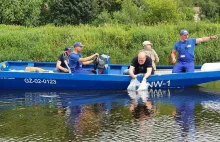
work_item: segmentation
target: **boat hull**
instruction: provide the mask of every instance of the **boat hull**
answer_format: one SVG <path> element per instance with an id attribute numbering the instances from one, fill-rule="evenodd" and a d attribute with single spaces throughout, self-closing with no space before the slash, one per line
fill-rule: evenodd
<path id="1" fill-rule="evenodd" d="M 12 61 L 0 63 L 0 66 L 10 67 L 9 71 L 0 71 L 0 89 L 58 89 L 83 90 L 87 89 L 92 90 L 126 90 L 132 78 L 128 75 L 124 75 L 124 70 L 128 68 L 128 65 L 108 64 L 108 68 L 106 69 L 104 74 L 82 74 L 60 73 L 53 73 L 52 71 L 55 67 L 57 63 L 51 62 L 20 62 Z M 157 66 L 157 71 L 167 71 L 169 72 L 164 72 L 160 73 L 158 72 L 154 75 L 151 75 L 147 81 L 150 85 L 149 84 L 149 88 L 180 88 L 192 86 L 213 81 L 220 80 L 220 71 L 213 71 L 203 72 L 199 71 L 202 66 L 195 66 L 196 72 L 192 73 L 178 73 L 172 74 L 171 71 L 174 66 Z M 25 67 L 35 67 L 45 69 L 52 72 L 29 72 L 25 71 Z M 143 75 L 138 75 L 137 79 L 141 82 L 143 78 Z M 89 69 L 92 69 L 93 66 L 85 66 Z"/>
<path id="2" fill-rule="evenodd" d="M 85 75 L 81 74 L 76 75 L 72 74 L 38 73 L 29 73 L 7 72 L 0 72 L 0 88 L 3 89 L 78 89 L 90 89 L 94 90 L 99 89 L 103 90 L 116 89 L 126 89 L 130 82 L 131 78 L 127 75 Z M 219 80 L 220 78 L 220 72 L 199 72 L 195 73 L 191 73 L 173 74 L 157 75 L 153 75 L 146 81 L 150 84 L 149 88 L 180 88 L 192 86 L 203 83 Z M 144 76 L 138 76 L 138 80 L 141 81 Z"/>

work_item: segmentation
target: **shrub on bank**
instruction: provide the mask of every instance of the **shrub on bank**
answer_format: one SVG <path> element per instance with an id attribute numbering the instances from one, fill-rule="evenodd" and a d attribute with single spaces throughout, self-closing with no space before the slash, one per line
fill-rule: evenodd
<path id="1" fill-rule="evenodd" d="M 213 35 L 219 33 L 220 26 L 219 24 L 203 23 L 197 23 L 186 22 L 173 25 L 168 25 L 164 24 L 152 26 L 120 25 L 105 25 L 97 27 L 86 25 L 57 27 L 50 25 L 33 28 L 27 28 L 20 26 L 12 26 L 0 25 L 0 46 L 1 54 L 0 59 L 1 61 L 10 60 L 42 61 L 55 61 L 66 45 L 73 45 L 74 42 L 79 41 L 86 45 L 82 54 L 85 56 L 90 55 L 96 52 L 100 53 L 109 54 L 111 57 L 112 63 L 130 63 L 132 57 L 136 55 L 139 50 L 142 49 L 142 42 L 145 40 L 149 40 L 153 43 L 153 47 L 160 57 L 160 64 L 166 65 L 170 64 L 169 57 L 174 44 L 179 38 L 179 31 L 184 28 L 190 32 L 190 37 L 200 37 Z M 220 60 L 220 40 L 212 41 L 198 45 L 195 52 L 197 65 L 206 62 L 212 62 Z"/>

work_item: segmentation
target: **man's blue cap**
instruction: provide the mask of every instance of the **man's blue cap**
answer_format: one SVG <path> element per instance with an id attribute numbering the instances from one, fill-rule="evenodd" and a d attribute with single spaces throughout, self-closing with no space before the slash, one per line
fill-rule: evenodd
<path id="1" fill-rule="evenodd" d="M 75 42 L 73 46 L 76 47 L 81 46 L 79 47 L 86 46 L 84 45 L 80 42 Z"/>
<path id="2" fill-rule="evenodd" d="M 187 30 L 184 29 L 180 31 L 180 35 L 188 35 L 189 34 Z"/>
<path id="3" fill-rule="evenodd" d="M 70 46 L 66 46 L 68 47 L 65 47 L 64 51 L 68 51 L 72 52 L 72 48 Z"/>

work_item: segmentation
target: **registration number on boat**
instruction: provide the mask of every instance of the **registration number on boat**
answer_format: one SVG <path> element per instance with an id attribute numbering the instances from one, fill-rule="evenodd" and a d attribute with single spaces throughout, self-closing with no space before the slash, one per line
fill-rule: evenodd
<path id="1" fill-rule="evenodd" d="M 30 83 L 43 84 L 56 84 L 56 80 L 52 79 L 35 79 L 29 78 L 25 78 L 24 81 L 26 83 Z"/>

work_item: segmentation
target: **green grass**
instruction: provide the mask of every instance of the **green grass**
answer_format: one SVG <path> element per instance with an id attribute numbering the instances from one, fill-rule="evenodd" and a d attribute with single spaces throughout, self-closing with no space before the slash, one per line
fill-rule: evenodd
<path id="1" fill-rule="evenodd" d="M 220 89 L 220 81 L 216 81 L 212 82 L 199 85 L 200 86 L 205 88 L 214 89 Z"/>
<path id="2" fill-rule="evenodd" d="M 58 56 L 63 50 L 65 46 L 70 45 L 72 46 L 74 42 L 79 41 L 86 45 L 82 54 L 83 56 L 87 56 L 97 52 L 101 54 L 110 54 L 112 63 L 130 63 L 132 57 L 136 55 L 139 50 L 142 49 L 142 42 L 145 40 L 149 40 L 153 43 L 153 47 L 160 57 L 160 64 L 166 65 L 170 64 L 169 57 L 174 44 L 179 38 L 179 31 L 184 28 L 190 32 L 190 37 L 197 37 L 208 36 L 220 33 L 220 25 L 216 24 L 200 22 L 199 23 L 185 22 L 174 25 L 163 24 L 154 26 L 119 25 L 105 25 L 98 27 L 86 25 L 57 27 L 50 25 L 33 28 L 28 28 L 20 26 L 14 26 L 0 25 L 0 48 L 1 52 L 0 61 L 11 60 L 41 61 L 56 61 Z M 220 40 L 200 44 L 196 50 L 196 64 L 200 64 L 208 62 L 220 61 Z"/>

